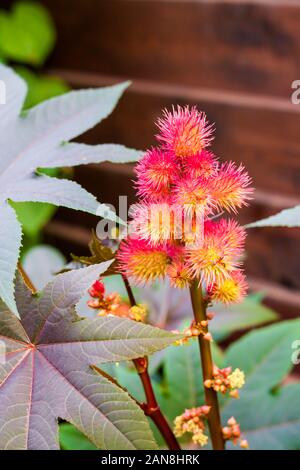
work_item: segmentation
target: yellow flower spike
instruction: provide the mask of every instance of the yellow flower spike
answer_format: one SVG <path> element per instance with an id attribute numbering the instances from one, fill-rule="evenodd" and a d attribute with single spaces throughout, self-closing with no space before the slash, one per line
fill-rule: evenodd
<path id="1" fill-rule="evenodd" d="M 236 368 L 228 377 L 229 382 L 232 389 L 239 388 L 243 387 L 243 386 L 245 383 L 245 375 L 243 371 L 242 371 L 238 368 Z"/>
<path id="2" fill-rule="evenodd" d="M 200 431 L 193 435 L 192 440 L 195 444 L 199 444 L 202 447 L 206 445 L 207 445 L 208 441 L 208 437 L 201 431 Z"/>
<path id="3" fill-rule="evenodd" d="M 147 307 L 141 303 L 130 308 L 130 318 L 138 322 L 144 322 L 147 315 Z"/>
<path id="4" fill-rule="evenodd" d="M 174 433 L 176 437 L 180 437 L 186 432 L 183 430 L 183 426 L 184 420 L 182 416 L 182 415 L 178 416 L 177 416 L 174 421 Z"/>

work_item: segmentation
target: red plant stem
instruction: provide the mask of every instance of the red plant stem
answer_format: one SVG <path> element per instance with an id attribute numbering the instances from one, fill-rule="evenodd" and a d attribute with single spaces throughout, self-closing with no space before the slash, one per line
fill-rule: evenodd
<path id="1" fill-rule="evenodd" d="M 150 417 L 160 432 L 170 450 L 180 450 L 180 447 L 174 434 L 160 408 L 157 402 L 154 391 L 152 385 L 150 376 L 148 370 L 148 361 L 147 357 L 143 358 L 134 359 L 133 362 L 139 375 L 141 382 L 143 386 L 146 398 L 146 403 L 142 404 L 142 408 L 146 415 Z"/>
<path id="2" fill-rule="evenodd" d="M 129 300 L 129 302 L 131 306 L 135 306 L 136 304 L 135 298 L 128 280 L 126 276 L 122 275 L 122 277 L 127 293 Z"/>
<path id="3" fill-rule="evenodd" d="M 211 409 L 208 415 L 208 423 L 212 444 L 214 450 L 225 450 L 225 445 L 223 437 L 218 399 L 217 393 L 212 388 L 208 388 L 204 386 L 206 403 Z M 197 325 L 206 320 L 207 320 L 206 311 L 206 304 L 203 295 L 201 286 L 198 281 L 194 281 L 190 288 L 191 299 L 193 308 L 194 316 Z M 203 376 L 203 382 L 209 379 L 213 379 L 213 364 L 210 341 L 204 339 L 203 335 L 199 335 L 198 337 Z"/>
<path id="4" fill-rule="evenodd" d="M 160 432 L 170 450 L 180 450 L 180 447 L 174 434 L 162 412 L 156 399 L 148 369 L 148 357 L 144 357 L 132 360 L 142 383 L 146 399 L 146 403 L 142 404 L 142 408 L 145 414 L 150 417 Z M 128 280 L 125 276 L 122 276 L 124 282 L 131 306 L 137 305 Z"/>

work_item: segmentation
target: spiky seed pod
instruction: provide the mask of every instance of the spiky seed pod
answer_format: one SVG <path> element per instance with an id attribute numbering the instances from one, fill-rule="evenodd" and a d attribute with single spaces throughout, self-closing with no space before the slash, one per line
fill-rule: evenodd
<path id="1" fill-rule="evenodd" d="M 176 157 L 183 158 L 192 156 L 200 152 L 209 145 L 213 137 L 213 126 L 207 122 L 206 114 L 198 111 L 196 107 L 182 107 L 178 106 L 176 110 L 173 106 L 172 113 L 164 109 L 163 117 L 158 120 L 157 124 L 159 131 L 157 138 L 162 145 L 163 149 L 174 153 Z"/>
<path id="2" fill-rule="evenodd" d="M 127 276 L 131 278 L 138 284 L 143 284 L 154 281 L 157 278 L 161 278 L 165 276 L 169 260 L 168 249 L 164 246 L 158 245 L 154 247 L 145 240 L 132 238 L 128 238 L 121 242 L 116 258 L 118 262 L 119 270 Z"/>
<path id="3" fill-rule="evenodd" d="M 157 201 L 157 202 L 165 200 L 170 191 L 171 186 L 179 175 L 179 166 L 172 154 L 164 152 L 162 150 L 155 148 L 151 148 L 139 162 L 136 167 L 135 170 L 137 177 L 136 186 L 138 190 L 138 195 L 145 200 Z"/>

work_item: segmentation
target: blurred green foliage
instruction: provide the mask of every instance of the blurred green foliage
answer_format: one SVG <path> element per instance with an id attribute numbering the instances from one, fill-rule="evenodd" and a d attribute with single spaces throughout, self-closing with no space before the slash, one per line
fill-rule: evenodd
<path id="1" fill-rule="evenodd" d="M 39 69 L 45 62 L 54 47 L 56 40 L 56 33 L 55 26 L 51 17 L 45 7 L 35 1 L 18 1 L 12 7 L 10 11 L 0 10 L 0 60 L 5 63 L 14 64 L 16 70 L 24 79 L 27 83 L 28 87 L 28 94 L 23 108 L 31 107 L 44 100 L 63 93 L 67 91 L 68 87 L 64 81 L 59 78 L 46 76 L 38 73 Z"/>
<path id="2" fill-rule="evenodd" d="M 24 109 L 28 109 L 45 100 L 61 94 L 65 93 L 69 88 L 63 80 L 57 77 L 39 75 L 23 66 L 16 66 L 15 69 L 20 76 L 25 80 L 28 86 L 28 93 L 24 105 Z"/>
<path id="3" fill-rule="evenodd" d="M 21 1 L 14 4 L 10 12 L 0 11 L 0 49 L 2 57 L 6 60 L 38 66 L 42 65 L 53 48 L 56 38 L 55 28 L 51 17 L 43 6 L 35 2 Z"/>

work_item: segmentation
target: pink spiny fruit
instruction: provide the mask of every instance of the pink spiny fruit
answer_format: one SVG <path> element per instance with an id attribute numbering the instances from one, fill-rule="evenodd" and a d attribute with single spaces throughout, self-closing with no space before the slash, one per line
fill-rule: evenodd
<path id="1" fill-rule="evenodd" d="M 212 180 L 211 188 L 212 196 L 218 206 L 221 210 L 224 209 L 230 212 L 237 212 L 237 210 L 243 206 L 247 205 L 247 201 L 252 198 L 253 189 L 250 187 L 251 179 L 242 164 L 238 166 L 232 162 L 227 162 L 222 164 L 216 176 Z"/>
<path id="2" fill-rule="evenodd" d="M 132 220 L 129 225 L 132 236 L 121 243 L 117 256 L 121 271 L 138 282 L 144 283 L 168 275 L 174 287 L 185 287 L 194 279 L 202 283 L 213 300 L 220 300 L 226 303 L 241 300 L 246 291 L 246 283 L 241 268 L 241 256 L 244 248 L 245 230 L 234 220 L 219 219 L 216 223 L 213 217 L 219 217 L 221 211 L 235 212 L 249 201 L 252 195 L 251 180 L 243 166 L 232 162 L 220 163 L 215 155 L 207 148 L 212 139 L 213 128 L 207 121 L 205 114 L 192 107 L 187 106 L 183 108 L 179 106 L 170 112 L 166 110 L 158 121 L 160 147 L 150 149 L 138 164 L 136 168 L 138 193 L 140 197 L 139 204 L 135 205 L 130 214 Z M 181 257 L 176 256 L 175 249 L 182 249 Z"/>
<path id="3" fill-rule="evenodd" d="M 214 284 L 208 287 L 208 293 L 209 297 L 212 301 L 221 302 L 226 304 L 235 303 L 239 303 L 243 300 L 246 295 L 248 287 L 246 281 L 244 274 L 241 270 L 235 270 L 231 272 L 229 277 L 222 282 Z"/>
<path id="4" fill-rule="evenodd" d="M 204 224 L 204 228 L 203 243 L 189 248 L 187 262 L 189 267 L 189 271 L 191 276 L 199 279 L 209 285 L 217 283 L 218 284 L 222 283 L 225 279 L 229 278 L 232 271 L 239 267 L 241 263 L 239 259 L 243 249 L 245 236 L 245 232 L 235 221 L 222 219 L 217 222 L 210 221 Z"/>
<path id="5" fill-rule="evenodd" d="M 186 175 L 177 180 L 174 189 L 174 193 L 173 200 L 174 204 L 178 206 L 182 210 L 195 211 L 196 209 L 204 215 L 206 216 L 213 213 L 214 202 L 211 196 L 210 186 L 206 180 L 200 177 L 195 178 L 191 178 L 190 175 Z"/>
<path id="6" fill-rule="evenodd" d="M 137 177 L 136 185 L 138 190 L 138 195 L 147 200 L 158 201 L 165 198 L 169 194 L 171 186 L 175 179 L 179 171 L 179 167 L 173 155 L 164 152 L 159 149 L 153 148 L 146 152 L 145 156 L 137 165 L 135 170 Z"/>
<path id="7" fill-rule="evenodd" d="M 171 285 L 174 287 L 179 288 L 183 288 L 188 287 L 191 281 L 191 277 L 190 277 L 188 269 L 184 262 L 179 260 L 175 260 L 169 265 L 167 269 L 167 273 L 169 277 Z"/>
<path id="8" fill-rule="evenodd" d="M 191 108 L 187 106 L 183 108 L 178 106 L 176 110 L 173 106 L 172 113 L 164 109 L 163 117 L 158 120 L 157 124 L 159 131 L 157 138 L 162 145 L 163 149 L 174 153 L 176 157 L 183 158 L 192 156 L 197 154 L 210 144 L 210 143 L 213 138 L 213 126 L 207 122 L 207 119 L 205 113 L 199 112 L 195 106 Z"/>
<path id="9" fill-rule="evenodd" d="M 183 167 L 186 173 L 191 178 L 196 178 L 200 177 L 204 179 L 206 178 L 210 178 L 216 175 L 218 170 L 219 165 L 217 157 L 210 151 L 206 150 L 202 150 L 202 151 L 194 155 L 186 157 L 183 163 Z"/>
<path id="10" fill-rule="evenodd" d="M 153 246 L 148 241 L 134 238 L 128 238 L 121 242 L 117 255 L 119 270 L 127 276 L 133 279 L 136 284 L 144 284 L 148 282 L 151 282 L 157 278 L 165 277 L 169 259 L 168 250 L 162 245 Z"/>
<path id="11" fill-rule="evenodd" d="M 130 216 L 133 218 L 129 225 L 131 233 L 137 238 L 149 241 L 154 245 L 158 243 L 169 243 L 179 236 L 176 232 L 178 231 L 180 222 L 177 218 L 176 209 L 175 207 L 166 202 L 162 203 L 147 203 L 143 202 L 143 203 L 133 205 L 130 209 Z"/>

